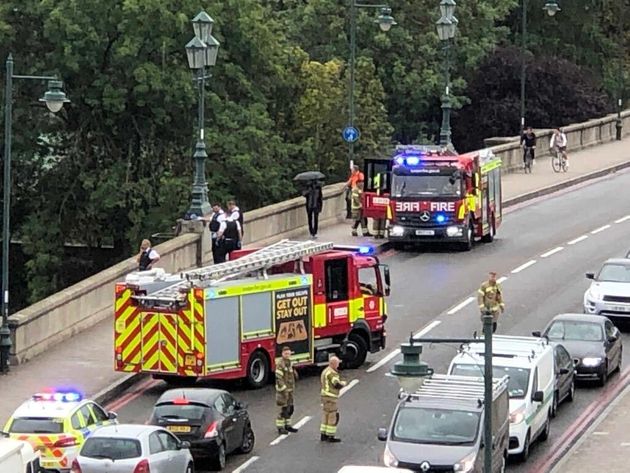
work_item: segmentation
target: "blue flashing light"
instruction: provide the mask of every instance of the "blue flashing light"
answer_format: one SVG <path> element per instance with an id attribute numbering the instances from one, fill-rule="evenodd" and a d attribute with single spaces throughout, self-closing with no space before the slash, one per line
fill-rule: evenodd
<path id="1" fill-rule="evenodd" d="M 396 164 L 401 165 L 403 165 L 404 161 L 404 158 L 400 156 L 396 157 L 395 160 Z"/>
<path id="2" fill-rule="evenodd" d="M 411 156 L 406 158 L 407 165 L 412 166 L 417 166 L 420 162 L 420 158 L 416 156 Z"/>
<path id="3" fill-rule="evenodd" d="M 370 255 L 374 253 L 374 248 L 370 246 L 360 246 L 358 249 L 359 254 L 366 255 Z"/>
<path id="4" fill-rule="evenodd" d="M 436 221 L 439 223 L 444 223 L 446 220 L 446 216 L 443 214 L 438 214 L 436 217 Z"/>
<path id="5" fill-rule="evenodd" d="M 63 391 L 54 391 L 52 392 L 47 392 L 34 394 L 32 397 L 33 400 L 38 401 L 45 401 L 68 402 L 76 402 L 80 401 L 84 398 L 80 393 L 72 391 L 65 392 Z"/>

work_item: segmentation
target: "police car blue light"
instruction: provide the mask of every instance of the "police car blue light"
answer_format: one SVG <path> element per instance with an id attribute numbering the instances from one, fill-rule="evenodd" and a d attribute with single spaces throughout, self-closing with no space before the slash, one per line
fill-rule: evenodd
<path id="1" fill-rule="evenodd" d="M 83 397 L 80 393 L 71 391 L 67 392 L 61 391 L 56 391 L 52 392 L 47 392 L 34 394 L 32 397 L 34 401 L 46 401 L 69 402 L 76 402 L 81 401 Z"/>
<path id="2" fill-rule="evenodd" d="M 406 160 L 407 165 L 412 166 L 417 166 L 420 162 L 420 158 L 416 156 L 409 156 L 411 157 L 407 157 Z"/>
<path id="3" fill-rule="evenodd" d="M 373 254 L 374 250 L 374 248 L 370 246 L 360 246 L 358 250 L 359 254 L 368 255 L 369 255 Z"/>
<path id="4" fill-rule="evenodd" d="M 446 220 L 446 216 L 443 214 L 438 214 L 436 217 L 436 221 L 439 223 L 444 223 Z"/>
<path id="5" fill-rule="evenodd" d="M 396 157 L 395 160 L 396 164 L 401 165 L 404 163 L 404 158 L 400 156 L 398 157 Z"/>

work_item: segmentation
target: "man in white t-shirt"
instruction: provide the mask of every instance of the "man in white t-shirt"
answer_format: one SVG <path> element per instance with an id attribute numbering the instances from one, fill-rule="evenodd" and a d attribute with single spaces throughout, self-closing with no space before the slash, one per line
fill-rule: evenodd
<path id="1" fill-rule="evenodd" d="M 565 161 L 565 166 L 568 170 L 569 165 L 569 161 L 568 156 L 566 151 L 567 145 L 567 139 L 566 135 L 560 128 L 556 128 L 551 138 L 550 143 L 550 149 L 561 153 Z"/>

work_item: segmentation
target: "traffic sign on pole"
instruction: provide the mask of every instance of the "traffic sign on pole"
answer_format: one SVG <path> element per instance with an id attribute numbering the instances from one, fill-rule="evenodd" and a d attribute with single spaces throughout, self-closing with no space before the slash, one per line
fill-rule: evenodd
<path id="1" fill-rule="evenodd" d="M 347 142 L 352 143 L 356 142 L 359 138 L 360 134 L 358 129 L 352 126 L 348 126 L 343 130 L 342 135 L 343 139 Z"/>

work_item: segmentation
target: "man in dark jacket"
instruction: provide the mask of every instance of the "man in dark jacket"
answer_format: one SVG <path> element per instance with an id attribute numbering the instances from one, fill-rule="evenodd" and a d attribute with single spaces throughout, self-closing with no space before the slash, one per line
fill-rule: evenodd
<path id="1" fill-rule="evenodd" d="M 526 129 L 521 137 L 521 144 L 524 150 L 523 158 L 523 162 L 526 163 L 526 156 L 529 149 L 531 153 L 532 162 L 532 166 L 535 161 L 536 136 L 531 126 Z"/>
<path id="2" fill-rule="evenodd" d="M 306 210 L 310 236 L 314 239 L 317 238 L 318 222 L 319 213 L 321 213 L 323 205 L 323 198 L 321 184 L 316 181 L 310 181 L 307 188 L 302 193 L 306 200 Z"/>

